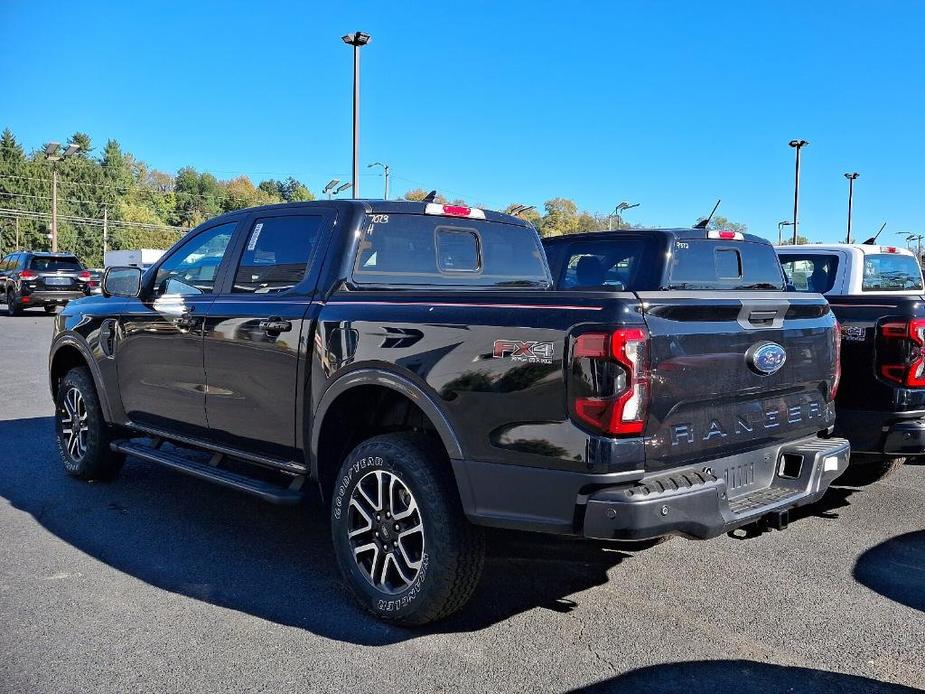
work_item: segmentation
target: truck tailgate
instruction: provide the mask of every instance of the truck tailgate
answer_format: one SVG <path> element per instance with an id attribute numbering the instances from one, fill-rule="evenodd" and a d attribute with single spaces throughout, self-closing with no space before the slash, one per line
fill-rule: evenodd
<path id="1" fill-rule="evenodd" d="M 833 335 L 835 321 L 825 300 L 817 295 L 754 292 L 731 298 L 728 292 L 704 291 L 638 292 L 650 335 L 651 401 L 646 431 L 646 469 L 656 471 L 760 448 L 827 429 L 835 415 L 826 403 L 835 372 L 835 340 L 819 340 L 820 333 Z"/>

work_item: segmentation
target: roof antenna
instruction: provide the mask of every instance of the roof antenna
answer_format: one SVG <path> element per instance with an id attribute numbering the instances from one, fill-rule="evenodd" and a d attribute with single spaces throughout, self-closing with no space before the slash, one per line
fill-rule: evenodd
<path id="1" fill-rule="evenodd" d="M 878 237 L 882 232 L 886 225 L 885 221 L 877 233 L 872 237 L 869 238 L 863 242 L 863 245 L 874 245 Z"/>
<path id="2" fill-rule="evenodd" d="M 706 229 L 708 225 L 720 204 L 721 200 L 719 198 L 716 203 L 709 216 L 698 221 L 692 228 L 697 229 Z"/>
<path id="3" fill-rule="evenodd" d="M 432 203 L 436 201 L 437 195 L 437 190 L 431 190 L 422 200 L 423 202 L 428 203 Z"/>

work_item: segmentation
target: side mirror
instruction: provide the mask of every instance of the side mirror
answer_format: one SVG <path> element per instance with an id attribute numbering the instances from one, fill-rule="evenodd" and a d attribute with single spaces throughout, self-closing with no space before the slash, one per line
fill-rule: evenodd
<path id="1" fill-rule="evenodd" d="M 111 267 L 106 269 L 103 279 L 102 290 L 104 296 L 115 296 L 129 298 L 135 298 L 139 296 L 141 290 L 142 270 L 136 267 L 127 266 L 125 267 Z"/>

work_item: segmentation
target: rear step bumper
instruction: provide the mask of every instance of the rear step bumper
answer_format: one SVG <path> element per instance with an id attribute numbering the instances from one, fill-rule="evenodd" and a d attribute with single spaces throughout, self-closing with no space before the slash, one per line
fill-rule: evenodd
<path id="1" fill-rule="evenodd" d="M 838 476 L 847 468 L 850 450 L 847 440 L 811 437 L 788 445 L 701 464 L 696 467 L 648 477 L 633 485 L 600 490 L 589 497 L 584 516 L 583 534 L 588 538 L 638 540 L 674 534 L 700 539 L 708 539 L 768 517 L 773 526 L 786 527 L 786 516 L 782 512 L 818 500 Z M 750 483 L 741 485 L 741 470 L 748 466 Z"/>
<path id="2" fill-rule="evenodd" d="M 283 487 L 249 477 L 205 463 L 200 462 L 154 447 L 131 441 L 117 441 L 110 445 L 111 449 L 151 462 L 156 463 L 192 476 L 256 496 L 268 502 L 283 505 L 296 504 L 304 497 L 300 489 Z M 222 454 L 215 454 L 220 458 Z"/>

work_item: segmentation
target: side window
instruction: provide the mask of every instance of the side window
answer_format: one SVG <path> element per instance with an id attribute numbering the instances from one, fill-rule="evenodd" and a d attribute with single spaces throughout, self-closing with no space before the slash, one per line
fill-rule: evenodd
<path id="1" fill-rule="evenodd" d="M 0 262 L 0 272 L 4 271 L 8 269 L 10 265 L 11 256 L 5 256 Z"/>
<path id="2" fill-rule="evenodd" d="M 196 295 L 213 293 L 215 276 L 236 226 L 238 222 L 231 222 L 201 232 L 178 248 L 158 269 L 154 285 L 156 294 Z"/>
<path id="3" fill-rule="evenodd" d="M 239 293 L 269 294 L 281 293 L 291 289 L 304 278 L 314 249 L 317 245 L 324 218 L 316 215 L 300 215 L 259 218 L 250 231 L 236 272 L 232 292 Z"/>
<path id="4" fill-rule="evenodd" d="M 780 257 L 781 265 L 788 282 L 795 290 L 800 291 L 818 293 L 825 293 L 831 290 L 835 283 L 838 260 L 837 255 L 811 254 L 782 254 Z"/>

